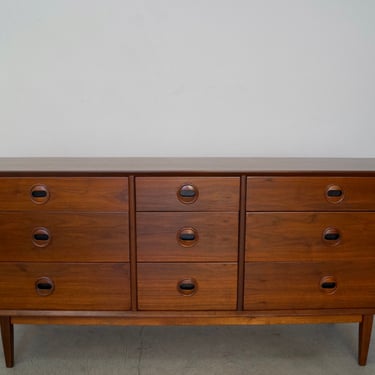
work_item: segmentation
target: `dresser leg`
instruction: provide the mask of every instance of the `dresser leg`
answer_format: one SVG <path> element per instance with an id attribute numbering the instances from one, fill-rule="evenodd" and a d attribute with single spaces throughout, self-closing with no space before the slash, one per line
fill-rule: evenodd
<path id="1" fill-rule="evenodd" d="M 363 315 L 362 317 L 362 321 L 359 325 L 359 346 L 358 361 L 359 365 L 363 366 L 366 365 L 371 336 L 373 321 L 373 315 Z"/>
<path id="2" fill-rule="evenodd" d="M 3 347 L 4 354 L 6 365 L 9 368 L 14 366 L 14 332 L 13 325 L 11 322 L 11 318 L 8 316 L 2 316 L 0 319 L 1 327 L 1 331 Z"/>

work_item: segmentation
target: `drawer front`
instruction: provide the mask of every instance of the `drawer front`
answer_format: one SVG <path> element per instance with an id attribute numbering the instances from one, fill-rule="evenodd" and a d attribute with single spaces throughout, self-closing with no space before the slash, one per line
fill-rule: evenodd
<path id="1" fill-rule="evenodd" d="M 246 310 L 291 309 L 315 309 L 338 308 L 375 308 L 375 275 L 374 270 L 375 262 L 351 262 L 325 263 L 321 262 L 307 263 L 269 263 L 255 262 L 246 264 L 245 275 L 245 293 L 244 306 Z"/>
<path id="2" fill-rule="evenodd" d="M 237 261 L 238 251 L 238 213 L 207 213 L 183 212 L 165 213 L 143 212 L 137 214 L 137 257 L 139 262 L 177 262 L 181 261 L 192 262 L 210 262 L 208 261 L 226 262 Z"/>
<path id="3" fill-rule="evenodd" d="M 248 213 L 246 228 L 246 261 L 314 261 L 336 260 L 375 259 L 375 213 L 363 212 L 328 213 L 288 213 L 270 212 L 268 213 Z"/>
<path id="4" fill-rule="evenodd" d="M 365 210 L 363 211 L 375 210 L 375 177 L 263 177 L 248 177 L 247 182 L 247 211 L 316 211 L 355 210 Z"/>
<path id="5" fill-rule="evenodd" d="M 35 213 L 27 212 L 11 212 L 0 214 L 0 261 L 14 261 L 18 262 L 41 261 L 58 262 L 62 261 L 71 262 L 99 262 L 103 261 L 124 262 L 129 261 L 128 218 L 127 213 L 103 213 L 99 214 L 87 213 Z"/>
<path id="6" fill-rule="evenodd" d="M 144 310 L 235 310 L 237 298 L 237 264 L 183 264 L 171 263 L 167 264 L 163 263 L 157 264 L 142 263 L 138 265 L 138 309 Z"/>
<path id="7" fill-rule="evenodd" d="M 75 211 L 127 211 L 128 207 L 128 179 L 123 177 L 119 178 L 73 177 L 61 177 L 55 178 L 50 177 L 30 178 L 0 178 L 0 211 L 17 210 L 52 210 Z"/>
<path id="8" fill-rule="evenodd" d="M 129 264 L 98 263 L 94 264 L 64 264 L 46 263 L 42 264 L 12 263 L 1 263 L 0 268 L 0 309 L 42 310 L 128 310 L 130 306 Z"/>
<path id="9" fill-rule="evenodd" d="M 137 208 L 138 211 L 239 211 L 239 178 L 233 177 L 142 177 L 136 178 Z"/>

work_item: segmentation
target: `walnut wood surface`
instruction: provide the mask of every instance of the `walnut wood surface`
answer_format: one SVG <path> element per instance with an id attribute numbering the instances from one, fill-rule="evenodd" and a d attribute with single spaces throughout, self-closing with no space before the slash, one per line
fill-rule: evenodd
<path id="1" fill-rule="evenodd" d="M 366 211 L 375 210 L 375 177 L 308 177 L 304 176 L 298 177 L 293 176 L 273 177 L 248 177 L 247 193 L 248 198 L 247 205 L 247 211 L 332 211 L 361 210 Z M 326 196 L 326 191 L 328 187 L 333 185 L 337 185 L 341 187 L 343 192 L 342 201 L 338 203 L 330 203 Z"/>
<path id="2" fill-rule="evenodd" d="M 193 177 L 187 176 L 185 177 L 140 177 L 136 178 L 136 192 L 137 190 L 136 203 L 137 211 L 235 211 L 239 211 L 239 195 L 240 179 L 235 177 Z M 198 199 L 193 203 L 183 203 L 178 198 L 178 192 L 181 186 L 191 184 L 197 189 Z"/>
<path id="3" fill-rule="evenodd" d="M 358 361 L 359 365 L 363 366 L 367 364 L 368 351 L 371 339 L 371 335 L 373 323 L 373 315 L 363 315 L 363 318 L 359 326 L 359 334 L 358 357 Z"/>
<path id="4" fill-rule="evenodd" d="M 142 263 L 138 265 L 138 306 L 140 310 L 235 310 L 237 303 L 237 264 L 224 263 L 222 264 L 208 264 L 200 263 L 196 264 L 178 263 Z M 193 295 L 189 296 L 180 294 L 177 288 L 179 280 L 194 278 L 197 282 L 197 292 Z"/>
<path id="5" fill-rule="evenodd" d="M 68 211 L 109 211 L 120 212 L 127 211 L 128 207 L 128 195 L 127 178 L 109 177 L 102 178 L 88 177 L 39 177 L 12 178 L 4 177 L 0 178 L 0 211 L 19 210 L 24 210 L 47 211 L 51 210 Z M 50 197 L 44 204 L 35 204 L 31 198 L 31 188 L 36 185 L 44 185 L 48 190 Z"/>
<path id="6" fill-rule="evenodd" d="M 222 212 L 218 213 L 214 212 L 207 213 L 187 212 L 139 212 L 137 215 L 137 253 L 139 262 L 175 262 L 179 261 L 198 262 L 236 262 L 238 257 L 238 214 Z M 179 238 L 178 233 L 183 228 L 193 228 L 196 233 L 195 240 L 182 242 Z"/>
<path id="7" fill-rule="evenodd" d="M 130 306 L 129 267 L 127 263 L 41 263 L 2 263 L 0 277 L 0 309 L 66 310 L 128 310 Z M 53 293 L 48 296 L 41 296 L 36 292 L 35 282 L 42 277 L 48 277 L 53 281 L 55 287 Z"/>
<path id="8" fill-rule="evenodd" d="M 342 312 L 328 313 L 323 312 L 306 314 L 295 312 L 276 311 L 272 312 L 254 312 L 250 314 L 248 312 L 241 314 L 234 312 L 222 311 L 187 311 L 183 312 L 175 311 L 139 311 L 137 312 L 122 312 L 121 315 L 117 312 L 97 312 L 91 315 L 75 312 L 75 316 L 63 315 L 64 311 L 57 315 L 54 311 L 54 315 L 45 313 L 40 316 L 28 314 L 25 315 L 19 314 L 11 319 L 14 324 L 50 324 L 111 325 L 151 325 L 155 326 L 176 325 L 184 326 L 195 325 L 252 325 L 275 324 L 301 324 L 324 323 L 358 323 L 362 322 L 362 315 L 358 313 L 348 311 L 342 314 Z"/>
<path id="9" fill-rule="evenodd" d="M 1 318 L 0 316 L 1 331 L 3 348 L 6 366 L 7 367 L 9 368 L 14 366 L 14 329 L 13 325 L 9 316 L 2 316 Z"/>
<path id="10" fill-rule="evenodd" d="M 33 212 L 27 211 L 25 212 L 9 212 L 0 214 L 0 234 L 1 238 L 0 245 L 0 261 L 27 262 L 125 262 L 129 261 L 129 252 L 128 217 L 127 213 L 87 213 Z M 45 228 L 49 235 L 49 241 L 39 241 L 40 245 L 36 245 L 33 235 L 35 228 Z"/>
<path id="11" fill-rule="evenodd" d="M 293 212 L 264 212 L 262 213 L 247 213 L 246 247 L 246 261 L 326 261 L 364 259 L 375 260 L 375 213 L 371 212 L 319 213 Z M 327 228 L 335 228 L 339 236 L 339 240 L 324 240 L 324 234 Z"/>
<path id="12" fill-rule="evenodd" d="M 341 308 L 375 308 L 375 275 L 374 271 L 375 261 L 370 262 L 354 259 L 351 263 L 341 261 L 331 262 L 287 263 L 257 262 L 247 263 L 245 271 L 245 298 L 244 305 L 246 310 L 285 309 L 295 309 L 314 308 L 318 309 Z M 331 294 L 320 289 L 320 282 L 324 276 L 333 276 L 337 281 L 337 291 Z"/>
<path id="13" fill-rule="evenodd" d="M 0 310 L 3 345 L 7 366 L 13 365 L 13 324 L 96 324 L 163 325 L 168 324 L 197 325 L 360 322 L 358 363 L 365 364 L 370 340 L 375 303 L 374 249 L 375 173 L 375 159 L 285 158 L 0 158 Z M 177 230 L 193 228 L 199 236 L 192 247 L 178 241 Z M 324 234 L 339 235 L 339 240 L 324 240 Z M 178 192 L 184 184 L 188 185 L 183 198 Z M 36 229 L 39 236 L 36 245 L 32 238 Z M 45 246 L 43 237 L 47 232 L 49 244 Z"/>

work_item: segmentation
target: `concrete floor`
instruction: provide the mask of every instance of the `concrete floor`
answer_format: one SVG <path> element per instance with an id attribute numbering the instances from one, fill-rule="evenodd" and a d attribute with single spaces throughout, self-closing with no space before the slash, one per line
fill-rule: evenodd
<path id="1" fill-rule="evenodd" d="M 0 375 L 7 374 L 31 375 L 35 374 L 48 375 L 68 374 L 101 375 L 159 375 L 246 375 L 250 374 L 263 375 L 311 375 L 328 375 L 332 374 L 343 375 L 373 375 L 375 371 L 375 339 L 370 350 L 367 367 L 357 366 L 357 324 L 341 325 L 250 326 L 240 327 L 114 327 L 72 326 L 15 326 L 15 336 L 16 364 L 13 369 L 7 369 L 0 362 Z"/>

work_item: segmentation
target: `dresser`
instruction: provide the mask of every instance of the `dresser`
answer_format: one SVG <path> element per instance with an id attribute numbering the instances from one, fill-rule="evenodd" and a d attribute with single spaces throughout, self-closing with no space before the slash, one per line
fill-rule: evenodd
<path id="1" fill-rule="evenodd" d="M 21 324 L 163 325 L 236 325 L 324 323 L 359 323 L 358 363 L 366 365 L 375 307 L 375 159 L 229 158 L 2 158 L 0 162 L 0 323 L 6 367 L 14 366 L 14 325 Z"/>

